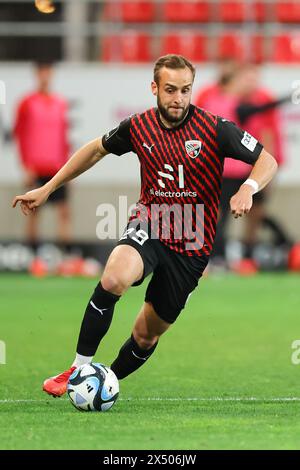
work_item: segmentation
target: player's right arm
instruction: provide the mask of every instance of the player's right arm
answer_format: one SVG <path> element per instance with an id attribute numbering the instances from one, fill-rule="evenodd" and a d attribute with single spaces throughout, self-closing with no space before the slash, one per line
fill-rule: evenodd
<path id="1" fill-rule="evenodd" d="M 94 140 L 90 142 L 78 150 L 56 174 L 52 179 L 43 186 L 34 190 L 30 191 L 23 195 L 16 196 L 13 203 L 14 208 L 20 201 L 22 212 L 26 215 L 46 202 L 50 194 L 64 184 L 70 181 L 89 169 L 99 161 L 106 155 L 110 153 L 117 155 L 122 155 L 130 151 L 134 150 L 131 142 L 130 133 L 130 125 L 131 119 L 129 118 L 123 121 L 116 127 L 102 137 Z"/>
<path id="2" fill-rule="evenodd" d="M 51 193 L 52 193 L 61 186 L 75 178 L 89 169 L 110 152 L 105 149 L 102 143 L 102 138 L 97 138 L 87 144 L 74 153 L 72 157 L 68 161 L 56 174 L 51 180 L 41 187 L 15 197 L 13 203 L 14 208 L 20 201 L 22 212 L 27 215 L 46 202 Z"/>

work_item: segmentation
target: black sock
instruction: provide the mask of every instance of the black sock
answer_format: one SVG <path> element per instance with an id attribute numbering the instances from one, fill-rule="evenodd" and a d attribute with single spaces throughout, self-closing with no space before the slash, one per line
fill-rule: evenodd
<path id="1" fill-rule="evenodd" d="M 118 356 L 112 364 L 111 368 L 117 377 L 118 379 L 122 379 L 129 375 L 143 365 L 146 361 L 153 353 L 158 343 L 155 343 L 150 349 L 146 350 L 140 348 L 133 337 L 133 334 L 124 344 L 120 350 Z"/>
<path id="2" fill-rule="evenodd" d="M 96 287 L 92 296 L 87 306 L 81 326 L 77 347 L 77 353 L 86 356 L 94 356 L 101 340 L 107 332 L 110 326 L 112 320 L 115 303 L 119 300 L 120 296 L 111 293 L 105 290 L 100 282 Z"/>

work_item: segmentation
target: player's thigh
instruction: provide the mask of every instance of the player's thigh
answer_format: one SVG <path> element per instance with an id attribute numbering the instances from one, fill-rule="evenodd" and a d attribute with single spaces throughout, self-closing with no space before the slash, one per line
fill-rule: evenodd
<path id="1" fill-rule="evenodd" d="M 145 302 L 151 302 L 157 314 L 161 319 L 170 324 L 174 323 L 181 312 L 185 307 L 190 296 L 197 286 L 200 279 L 206 266 L 208 261 L 208 257 L 189 257 L 172 251 L 162 246 L 162 256 L 164 255 L 163 251 L 165 251 L 166 259 L 166 263 L 162 264 L 155 270 L 147 289 L 145 297 Z"/>
<path id="2" fill-rule="evenodd" d="M 157 342 L 159 338 L 171 325 L 167 322 L 160 318 L 153 307 L 152 303 L 145 301 L 136 319 L 133 330 L 133 335 L 135 339 L 138 343 L 140 347 L 145 349 L 150 348 L 153 344 Z"/>
<path id="3" fill-rule="evenodd" d="M 120 294 L 143 276 L 144 264 L 141 256 L 136 249 L 129 245 L 118 245 L 111 253 L 107 262 L 102 277 L 101 282 L 104 289 L 109 290 L 121 289 Z"/>

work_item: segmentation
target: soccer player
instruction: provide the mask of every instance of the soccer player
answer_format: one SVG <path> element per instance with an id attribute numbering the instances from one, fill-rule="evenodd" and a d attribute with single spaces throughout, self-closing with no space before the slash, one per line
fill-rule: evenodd
<path id="1" fill-rule="evenodd" d="M 35 73 L 37 84 L 37 90 L 23 97 L 17 108 L 14 130 L 14 134 L 18 145 L 21 163 L 24 171 L 25 183 L 27 190 L 42 186 L 53 177 L 62 166 L 66 163 L 69 151 L 68 134 L 68 120 L 67 116 L 68 108 L 66 100 L 51 91 L 51 83 L 53 75 L 53 66 L 49 63 L 38 63 L 35 67 Z M 70 241 L 70 213 L 68 199 L 67 188 L 63 186 L 49 196 L 49 201 L 56 207 L 58 219 L 58 240 L 64 243 Z M 38 215 L 36 211 L 31 211 L 27 226 L 27 238 L 29 242 L 35 244 L 38 240 Z"/>
<path id="2" fill-rule="evenodd" d="M 118 379 L 123 379 L 144 364 L 154 352 L 160 337 L 173 324 L 185 305 L 189 296 L 196 287 L 207 264 L 214 240 L 224 161 L 225 157 L 240 159 L 254 165 L 250 175 L 230 201 L 233 217 L 239 217 L 251 210 L 253 194 L 264 187 L 274 176 L 277 166 L 275 159 L 267 153 L 256 139 L 230 122 L 194 106 L 190 103 L 195 72 L 194 66 L 184 57 L 177 55 L 167 55 L 159 58 L 155 64 L 151 91 L 157 98 L 157 107 L 130 117 L 105 135 L 90 142 L 76 152 L 63 168 L 44 186 L 14 199 L 13 206 L 20 202 L 23 213 L 27 214 L 43 204 L 54 190 L 84 172 L 110 153 L 121 156 L 131 150 L 138 155 L 141 167 L 141 195 L 135 214 L 131 217 L 127 228 L 108 259 L 101 281 L 96 287 L 87 305 L 80 331 L 75 359 L 70 369 L 45 381 L 43 388 L 49 395 L 60 396 L 65 392 L 69 375 L 80 365 L 91 362 L 101 340 L 108 331 L 116 304 L 124 292 L 131 286 L 141 284 L 146 276 L 152 273 L 143 304 L 133 326 L 132 334 L 123 345 L 111 366 Z"/>

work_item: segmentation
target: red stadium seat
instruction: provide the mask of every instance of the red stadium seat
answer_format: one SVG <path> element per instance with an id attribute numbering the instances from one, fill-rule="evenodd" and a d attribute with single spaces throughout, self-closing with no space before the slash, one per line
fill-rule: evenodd
<path id="1" fill-rule="evenodd" d="M 277 36 L 273 39 L 273 51 L 272 58 L 275 62 L 288 63 L 300 63 L 300 36 L 299 32 L 294 34 L 284 34 Z"/>
<path id="2" fill-rule="evenodd" d="M 118 62 L 120 59 L 120 41 L 119 36 L 115 35 L 109 35 L 111 36 L 107 36 L 102 39 L 101 48 L 101 59 L 105 62 Z"/>
<path id="3" fill-rule="evenodd" d="M 264 0 L 260 0 L 258 1 L 254 1 L 253 6 L 253 19 L 257 22 L 261 23 L 267 21 L 269 18 L 269 11 L 270 3 L 269 3 Z"/>
<path id="4" fill-rule="evenodd" d="M 145 33 L 133 32 L 129 32 L 122 35 L 121 53 L 122 61 L 131 63 L 134 62 L 140 62 L 144 63 L 152 61 L 151 46 L 151 39 L 149 35 Z"/>
<path id="5" fill-rule="evenodd" d="M 277 20 L 281 22 L 291 23 L 295 23 L 300 22 L 300 5 L 299 0 L 293 0 L 291 1 L 277 1 L 275 6 L 276 16 Z"/>
<path id="6" fill-rule="evenodd" d="M 255 63 L 262 63 L 265 58 L 265 37 L 260 34 L 255 34 L 251 36 L 246 36 L 240 35 L 236 33 L 228 33 L 221 36 L 217 39 L 217 54 L 215 58 L 216 60 L 223 59 L 231 59 L 231 58 L 243 61 L 246 60 Z"/>
<path id="7" fill-rule="evenodd" d="M 262 63 L 266 59 L 265 48 L 265 38 L 264 36 L 259 34 L 254 34 L 256 35 L 253 35 L 250 42 L 251 46 L 250 57 L 251 62 L 256 63 Z"/>
<path id="8" fill-rule="evenodd" d="M 243 2 L 243 0 L 220 0 L 219 11 L 219 16 L 221 21 L 226 22 L 243 22 L 246 18 L 246 3 Z"/>
<path id="9" fill-rule="evenodd" d="M 202 62 L 207 60 L 206 46 L 207 40 L 203 35 L 199 34 L 194 34 L 190 32 L 183 32 L 181 33 L 173 33 L 167 34 L 162 37 L 161 48 L 161 55 L 172 53 L 184 55 L 186 57 L 190 60 L 196 62 Z"/>
<path id="10" fill-rule="evenodd" d="M 151 39 L 148 34 L 140 33 L 133 31 L 129 31 L 119 35 L 113 35 L 104 38 L 102 46 L 102 60 L 105 62 L 114 62 L 137 63 L 144 63 L 152 61 L 151 46 Z"/>
<path id="11" fill-rule="evenodd" d="M 121 19 L 125 22 L 152 22 L 155 17 L 155 2 L 150 0 L 146 1 L 130 1 L 122 0 L 121 3 Z"/>
<path id="12" fill-rule="evenodd" d="M 122 21 L 126 23 L 130 23 L 151 22 L 155 19 L 155 0 L 139 1 L 117 0 L 113 1 L 109 0 L 104 4 L 103 17 L 104 19 L 110 21 Z"/>
<path id="13" fill-rule="evenodd" d="M 241 60 L 245 60 L 246 56 L 245 44 L 243 38 L 240 34 L 236 33 L 227 33 L 220 35 L 217 39 L 217 48 L 216 55 L 215 59 L 218 60 L 223 59 L 227 59 L 231 58 Z"/>
<path id="14" fill-rule="evenodd" d="M 209 21 L 210 15 L 210 6 L 209 1 L 193 0 L 188 0 L 184 1 L 178 0 L 165 0 L 162 6 L 162 14 L 163 20 L 170 22 L 205 22 Z"/>

